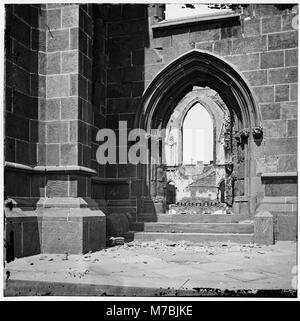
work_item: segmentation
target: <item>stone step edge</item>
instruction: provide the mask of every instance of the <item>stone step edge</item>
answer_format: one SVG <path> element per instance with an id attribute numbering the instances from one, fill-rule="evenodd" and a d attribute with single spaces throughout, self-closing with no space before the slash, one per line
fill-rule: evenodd
<path id="1" fill-rule="evenodd" d="M 141 212 L 137 214 L 143 216 L 171 216 L 169 217 L 176 216 L 189 216 L 187 215 L 195 216 L 199 216 L 208 217 L 212 216 L 217 217 L 236 217 L 248 217 L 247 215 L 237 214 L 182 214 L 178 213 L 174 214 L 162 213 L 155 213 Z"/>
<path id="2" fill-rule="evenodd" d="M 129 231 L 125 234 L 131 235 L 129 234 L 137 234 L 141 235 L 144 234 L 153 235 L 157 234 L 170 235 L 175 235 L 198 236 L 238 236 L 236 235 L 245 237 L 247 236 L 251 237 L 254 236 L 254 233 L 199 233 L 185 232 L 181 233 L 175 232 L 176 233 L 166 232 L 144 232 L 146 231 L 141 232 Z"/>
<path id="3" fill-rule="evenodd" d="M 251 222 L 246 222 L 244 223 L 243 221 L 237 222 L 199 222 L 193 223 L 195 222 L 132 222 L 131 225 L 137 225 L 135 224 L 143 225 L 141 224 L 148 225 L 171 225 L 169 224 L 178 225 L 205 225 L 209 224 L 216 225 L 225 224 L 230 225 L 243 225 L 241 224 L 248 225 L 253 225 L 254 223 L 252 219 Z"/>

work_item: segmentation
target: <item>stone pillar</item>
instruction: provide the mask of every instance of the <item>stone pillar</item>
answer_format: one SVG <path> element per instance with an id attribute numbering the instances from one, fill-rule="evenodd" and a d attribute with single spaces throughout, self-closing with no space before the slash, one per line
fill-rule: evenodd
<path id="1" fill-rule="evenodd" d="M 46 197 L 91 197 L 90 181 L 88 173 L 95 174 L 90 168 L 91 164 L 92 105 L 91 100 L 92 46 L 92 37 L 93 27 L 92 18 L 86 10 L 87 6 L 54 4 L 45 6 L 43 11 L 44 19 L 43 23 L 46 29 L 46 47 L 39 50 L 40 72 L 40 80 L 43 84 L 40 88 L 39 118 L 40 124 L 38 147 L 38 165 L 47 167 L 54 166 L 58 169 L 64 169 L 64 173 L 55 173 L 55 177 L 51 177 L 51 181 L 62 181 L 66 183 L 58 183 L 61 187 L 59 191 L 46 188 Z M 69 167 L 73 165 L 73 170 Z"/>
<path id="2" fill-rule="evenodd" d="M 36 7 L 24 6 L 30 12 L 35 9 L 39 10 L 38 21 L 31 33 L 35 41 L 32 45 L 32 49 L 37 53 L 36 65 L 38 66 L 37 75 L 32 74 L 28 87 L 37 89 L 30 94 L 38 101 L 38 115 L 36 120 L 30 121 L 29 135 L 33 136 L 37 152 L 35 161 L 29 164 L 22 162 L 7 164 L 23 173 L 27 173 L 30 188 L 25 188 L 26 192 L 10 189 L 8 195 L 17 199 L 17 207 L 31 206 L 31 211 L 26 211 L 26 217 L 32 217 L 32 228 L 27 224 L 21 237 L 16 229 L 12 232 L 18 237 L 26 238 L 31 237 L 32 242 L 28 242 L 34 249 L 20 252 L 20 256 L 37 254 L 37 251 L 46 252 L 62 253 L 66 251 L 72 253 L 81 253 L 102 249 L 105 245 L 105 216 L 91 197 L 91 177 L 98 174 L 98 168 L 92 168 L 91 159 L 92 136 L 96 136 L 92 113 L 92 57 L 93 46 L 92 42 L 93 30 L 92 5 L 76 4 L 49 4 Z M 12 226 L 20 224 L 26 219 L 23 211 L 16 211 L 19 221 L 15 222 L 14 213 L 8 215 Z M 22 107 L 27 115 L 30 111 L 30 101 Z M 13 185 L 12 180 L 9 176 L 8 185 Z M 22 181 L 27 182 L 22 176 Z"/>
<path id="3" fill-rule="evenodd" d="M 269 245 L 274 244 L 273 222 L 273 217 L 271 213 L 267 211 L 262 211 L 264 212 L 259 212 L 255 215 L 254 220 L 254 242 L 260 244 Z"/>

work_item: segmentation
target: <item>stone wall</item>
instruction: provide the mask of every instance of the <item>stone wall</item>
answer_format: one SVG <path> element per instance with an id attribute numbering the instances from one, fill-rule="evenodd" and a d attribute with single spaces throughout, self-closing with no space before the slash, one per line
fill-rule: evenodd
<path id="1" fill-rule="evenodd" d="M 278 173 L 283 172 L 295 173 L 296 169 L 297 149 L 297 99 L 298 31 L 293 28 L 292 21 L 296 14 L 289 9 L 279 8 L 273 5 L 250 5 L 237 13 L 241 13 L 241 19 L 235 18 L 202 22 L 198 24 L 179 24 L 167 27 L 154 27 L 158 24 L 155 5 L 142 5 L 138 7 L 130 5 L 114 5 L 109 7 L 110 17 L 108 25 L 108 52 L 109 58 L 107 102 L 107 127 L 115 128 L 118 120 L 127 120 L 131 122 L 143 92 L 158 73 L 176 58 L 194 49 L 204 50 L 221 57 L 243 75 L 255 97 L 261 114 L 264 136 L 262 142 L 251 142 L 251 156 L 254 160 L 255 183 L 250 192 L 252 200 L 250 206 L 252 216 L 255 212 L 257 204 L 273 189 L 269 186 L 265 186 L 262 174 L 268 172 Z M 108 165 L 106 176 L 116 178 L 124 176 L 133 179 L 134 185 L 139 183 L 134 180 L 137 168 L 132 165 Z M 294 178 L 292 185 L 288 186 L 288 190 L 282 190 L 281 195 L 298 194 Z M 139 194 L 130 194 L 139 197 L 148 193 L 147 186 L 137 185 L 144 189 L 138 188 Z M 280 176 L 274 179 L 277 183 L 281 180 Z M 294 215 L 292 224 L 296 224 Z M 118 190 L 117 183 L 114 188 Z"/>
<path id="2" fill-rule="evenodd" d="M 39 96 L 44 89 L 43 82 L 39 83 L 38 56 L 38 45 L 45 46 L 44 34 L 39 35 L 39 9 L 35 6 L 22 5 L 17 7 L 8 5 L 6 9 L 5 52 L 5 72 L 6 76 L 5 87 L 5 102 L 4 106 L 5 116 L 5 159 L 7 162 L 18 163 L 30 166 L 36 165 L 38 160 L 36 145 L 39 140 L 39 127 L 38 118 Z M 13 194 L 19 196 L 30 196 L 30 182 L 25 172 L 20 175 L 10 171 L 6 180 L 6 189 L 8 194 Z"/>
<path id="3" fill-rule="evenodd" d="M 240 12 L 242 18 L 236 17 L 173 25 L 158 26 L 156 5 L 137 4 L 99 5 L 74 4 L 16 5 L 6 5 L 5 63 L 5 190 L 20 206 L 39 207 L 102 207 L 107 209 L 107 213 L 128 212 L 137 220 L 137 213 L 146 212 L 146 207 L 155 209 L 156 205 L 149 202 L 142 208 L 144 197 L 149 195 L 149 186 L 144 185 L 143 167 L 130 164 L 99 165 L 96 160 L 97 147 L 96 134 L 98 130 L 105 127 L 117 130 L 119 120 L 128 120 L 128 130 L 134 127 L 133 123 L 144 93 L 151 81 L 173 60 L 194 49 L 202 50 L 221 57 L 243 75 L 255 97 L 261 114 L 264 136 L 262 142 L 251 141 L 251 155 L 246 156 L 256 160 L 251 163 L 256 174 L 250 195 L 254 201 L 250 215 L 254 214 L 259 204 L 281 204 L 272 213 L 277 219 L 278 235 L 292 235 L 287 230 L 296 223 L 295 209 L 297 158 L 297 99 L 298 31 L 293 28 L 292 22 L 296 13 L 271 5 L 249 5 Z M 288 209 L 292 198 L 292 211 Z M 124 143 L 117 141 L 117 148 Z M 280 230 L 280 225 L 289 227 Z M 97 204 L 92 201 L 91 197 L 97 200 Z"/>
<path id="4" fill-rule="evenodd" d="M 45 209 L 41 219 L 44 223 L 37 229 L 41 243 L 40 247 L 41 251 L 53 252 L 71 249 L 75 238 L 78 246 L 71 251 L 90 251 L 90 245 L 95 249 L 105 246 L 105 218 L 98 205 L 91 198 L 91 175 L 104 176 L 104 169 L 92 163 L 92 137 L 96 137 L 97 129 L 105 127 L 104 100 L 93 96 L 94 91 L 92 73 L 94 50 L 93 41 L 94 25 L 92 5 L 65 4 L 46 4 L 44 5 L 7 5 L 6 22 L 12 28 L 6 30 L 6 80 L 7 86 L 6 109 L 12 109 L 12 113 L 6 114 L 6 135 L 9 140 L 6 144 L 6 183 L 5 188 L 7 195 L 15 200 L 15 206 L 32 211 L 33 218 L 39 209 Z M 73 230 L 68 223 L 74 215 L 77 227 Z M 97 230 L 89 227 L 91 220 L 102 226 Z M 17 211 L 19 221 L 26 220 L 25 212 Z M 7 211 L 6 216 L 14 222 L 14 212 Z M 9 149 L 14 138 L 16 149 L 14 153 Z M 90 233 L 88 237 L 97 240 L 96 244 L 87 240 L 86 233 Z M 23 94 L 22 98 L 15 99 L 16 90 Z M 57 234 L 57 224 L 62 228 Z M 60 223 L 64 216 L 67 223 Z M 17 230 L 10 231 L 17 237 Z M 89 210 L 80 211 L 83 206 Z M 21 139 L 22 147 L 17 143 Z M 106 94 L 102 90 L 102 98 Z M 24 240 L 29 236 L 24 234 Z M 78 229 L 84 234 L 77 233 Z M 19 23 L 20 27 L 15 28 Z"/>

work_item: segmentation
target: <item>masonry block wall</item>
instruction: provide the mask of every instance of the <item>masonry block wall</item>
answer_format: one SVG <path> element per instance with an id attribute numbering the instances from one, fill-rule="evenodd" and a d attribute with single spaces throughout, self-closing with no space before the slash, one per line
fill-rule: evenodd
<path id="1" fill-rule="evenodd" d="M 144 91 L 157 74 L 166 66 L 181 55 L 195 49 L 203 50 L 218 55 L 234 66 L 245 78 L 253 92 L 261 112 L 264 138 L 260 146 L 253 144 L 251 157 L 255 158 L 256 185 L 252 192 L 257 204 L 266 197 L 277 197 L 281 210 L 277 208 L 272 214 L 282 216 L 281 222 L 290 220 L 289 226 L 296 226 L 295 205 L 287 205 L 288 197 L 294 198 L 297 193 L 295 173 L 297 169 L 297 97 L 298 31 L 293 26 L 292 22 L 296 14 L 292 10 L 279 8 L 273 5 L 251 5 L 239 11 L 241 18 L 233 20 L 228 19 L 203 22 L 191 25 L 186 24 L 163 28 L 155 28 L 158 23 L 155 5 L 114 5 L 109 7 L 109 13 L 107 37 L 109 61 L 107 77 L 107 127 L 116 128 L 118 120 L 126 120 L 130 122 Z M 118 164 L 107 166 L 106 177 L 116 178 L 123 177 L 133 178 L 134 185 L 139 183 L 135 180 L 137 167 Z M 138 188 L 139 194 L 135 194 L 129 190 L 127 195 L 140 197 L 148 192 L 142 183 Z M 273 178 L 266 181 L 263 177 L 263 173 L 274 173 Z M 112 186 L 112 195 L 118 195 L 119 188 L 118 184 Z M 278 177 L 279 173 L 286 173 L 286 178 Z M 286 216 L 292 213 L 292 220 Z M 252 215 L 257 210 L 254 206 Z M 295 232 L 286 232 L 291 235 Z"/>
<path id="2" fill-rule="evenodd" d="M 99 174 L 99 168 L 92 169 L 92 136 L 95 136 L 95 126 L 102 127 L 104 122 L 98 121 L 102 114 L 101 107 L 98 102 L 93 106 L 92 68 L 94 51 L 93 38 L 94 27 L 92 5 L 62 4 L 46 4 L 44 5 L 7 5 L 7 26 L 12 28 L 6 30 L 6 80 L 7 86 L 6 109 L 11 112 L 6 115 L 6 135 L 8 140 L 6 144 L 6 194 L 15 200 L 16 206 L 22 209 L 28 207 L 26 214 L 16 209 L 15 218 L 10 216 L 10 229 L 16 241 L 22 244 L 27 242 L 29 233 L 20 234 L 16 232 L 17 226 L 23 224 L 24 216 L 32 215 L 30 229 L 40 243 L 40 251 L 69 251 L 75 253 L 98 249 L 105 245 L 105 217 L 96 203 L 91 202 L 91 176 Z M 77 222 L 77 228 L 83 233 L 78 233 L 72 229 L 73 220 Z M 14 99 L 16 90 L 23 94 L 22 98 Z M 86 209 L 77 212 L 80 207 L 93 208 L 93 213 Z M 23 255 L 33 254 L 35 250 L 27 251 Z M 53 233 L 60 225 L 60 233 Z M 16 146 L 14 154 L 11 145 Z M 92 226 L 99 226 L 97 232 Z M 19 148 L 18 139 L 22 144 Z M 15 28 L 16 23 L 21 26 Z M 19 114 L 23 117 L 19 121 Z M 24 45 L 21 48 L 18 42 Z M 14 60 L 13 56 L 20 57 Z"/>
<path id="3" fill-rule="evenodd" d="M 96 141 L 96 131 L 105 127 L 118 130 L 118 121 L 127 120 L 127 132 L 131 129 L 145 90 L 157 74 L 173 60 L 195 48 L 221 57 L 243 75 L 255 97 L 261 113 L 264 136 L 260 145 L 251 141 L 251 156 L 254 160 L 255 182 L 251 195 L 255 200 L 254 205 L 272 207 L 278 235 L 281 239 L 294 237 L 296 223 L 297 119 L 297 100 L 298 30 L 294 29 L 293 19 L 296 13 L 273 5 L 250 5 L 239 11 L 241 18 L 219 19 L 161 27 L 157 27 L 159 21 L 156 5 L 106 4 L 55 4 L 29 5 L 6 5 L 5 62 L 5 192 L 22 206 L 30 206 L 35 210 L 41 199 L 57 206 L 58 198 L 67 209 L 75 205 L 66 204 L 61 199 L 77 200 L 76 206 L 86 198 L 96 206 L 102 205 L 108 213 L 129 212 L 138 220 L 138 214 L 146 210 L 143 200 L 150 194 L 142 176 L 143 167 L 130 164 L 109 164 L 105 166 L 98 164 L 95 154 L 100 143 Z M 261 208 L 252 207 L 251 215 Z M 125 147 L 117 138 L 117 146 Z"/>
<path id="4" fill-rule="evenodd" d="M 5 70 L 6 74 L 5 91 L 5 159 L 7 162 L 24 164 L 28 166 L 33 166 L 37 164 L 37 154 L 36 145 L 38 141 L 38 119 L 39 91 L 43 89 L 39 87 L 38 66 L 38 43 L 44 39 L 39 39 L 38 27 L 39 29 L 39 9 L 35 6 L 22 5 L 17 7 L 11 6 L 6 6 L 6 16 L 7 22 L 5 36 Z M 16 196 L 30 196 L 30 181 L 26 173 L 17 173 L 11 170 L 6 177 L 6 190 L 8 194 L 12 194 Z"/>
<path id="5" fill-rule="evenodd" d="M 6 97 L 6 109 L 8 113 L 6 117 L 6 161 L 32 166 L 50 166 L 54 170 L 68 166 L 79 166 L 94 170 L 93 174 L 104 175 L 104 170 L 96 163 L 94 151 L 92 161 L 92 137 L 96 136 L 97 128 L 104 128 L 104 102 L 105 88 L 93 88 L 92 77 L 93 56 L 94 52 L 93 41 L 94 26 L 92 9 L 92 5 L 72 5 L 51 4 L 42 6 L 14 5 L 7 6 L 7 21 L 6 38 L 7 42 L 6 65 L 7 84 Z M 13 187 L 7 186 L 7 193 L 12 196 L 41 197 L 66 197 L 87 196 L 91 194 L 90 178 L 85 175 L 78 174 L 74 175 L 63 170 L 59 172 L 52 172 L 47 176 L 35 173 L 25 180 L 21 173 L 20 179 L 28 183 L 32 188 L 20 184 L 23 191 L 15 191 Z M 93 90 L 99 97 L 99 91 L 102 98 L 95 97 L 93 106 Z M 22 27 L 26 32 L 26 38 L 22 32 Z M 8 179 L 8 185 L 13 180 Z"/>
<path id="6" fill-rule="evenodd" d="M 119 140 L 118 121 L 127 121 L 127 132 L 133 128 L 133 123 L 137 108 L 141 100 L 143 92 L 145 88 L 144 73 L 144 48 L 149 46 L 149 36 L 148 9 L 148 5 L 130 5 L 108 5 L 106 23 L 107 33 L 107 52 L 108 56 L 106 108 L 107 108 L 106 123 L 107 128 L 111 128 L 117 131 L 117 147 L 126 148 Z M 106 187 L 106 198 L 112 205 L 112 211 L 119 210 L 113 205 L 117 204 L 122 207 L 124 211 L 132 213 L 136 220 L 136 208 L 137 204 L 135 200 L 139 202 L 143 192 L 143 182 L 139 178 L 138 172 L 141 168 L 132 164 L 120 164 L 117 159 L 118 164 L 110 164 L 106 165 L 106 178 L 111 181 Z"/>

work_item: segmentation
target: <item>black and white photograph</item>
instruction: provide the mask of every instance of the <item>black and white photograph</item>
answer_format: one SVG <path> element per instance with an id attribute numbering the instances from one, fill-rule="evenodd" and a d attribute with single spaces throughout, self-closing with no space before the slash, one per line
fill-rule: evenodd
<path id="1" fill-rule="evenodd" d="M 1 6 L 1 109 L 1 144 L 3 172 L 0 183 L 3 197 L 1 220 L 2 289 L 1 300 L 67 300 L 86 299 L 101 300 L 107 296 L 121 300 L 102 311 L 106 317 L 158 319 L 167 315 L 175 318 L 192 316 L 193 310 L 189 304 L 174 305 L 178 299 L 213 300 L 283 299 L 297 302 L 298 274 L 298 157 L 298 3 L 208 3 L 176 1 L 172 2 L 50 2 L 25 1 L 15 2 L 7 0 Z M 156 300 L 154 305 L 143 308 L 137 301 L 142 298 L 146 301 Z M 121 307 L 123 299 L 136 301 L 129 308 Z M 172 306 L 160 305 L 158 301 L 167 299 Z"/>

